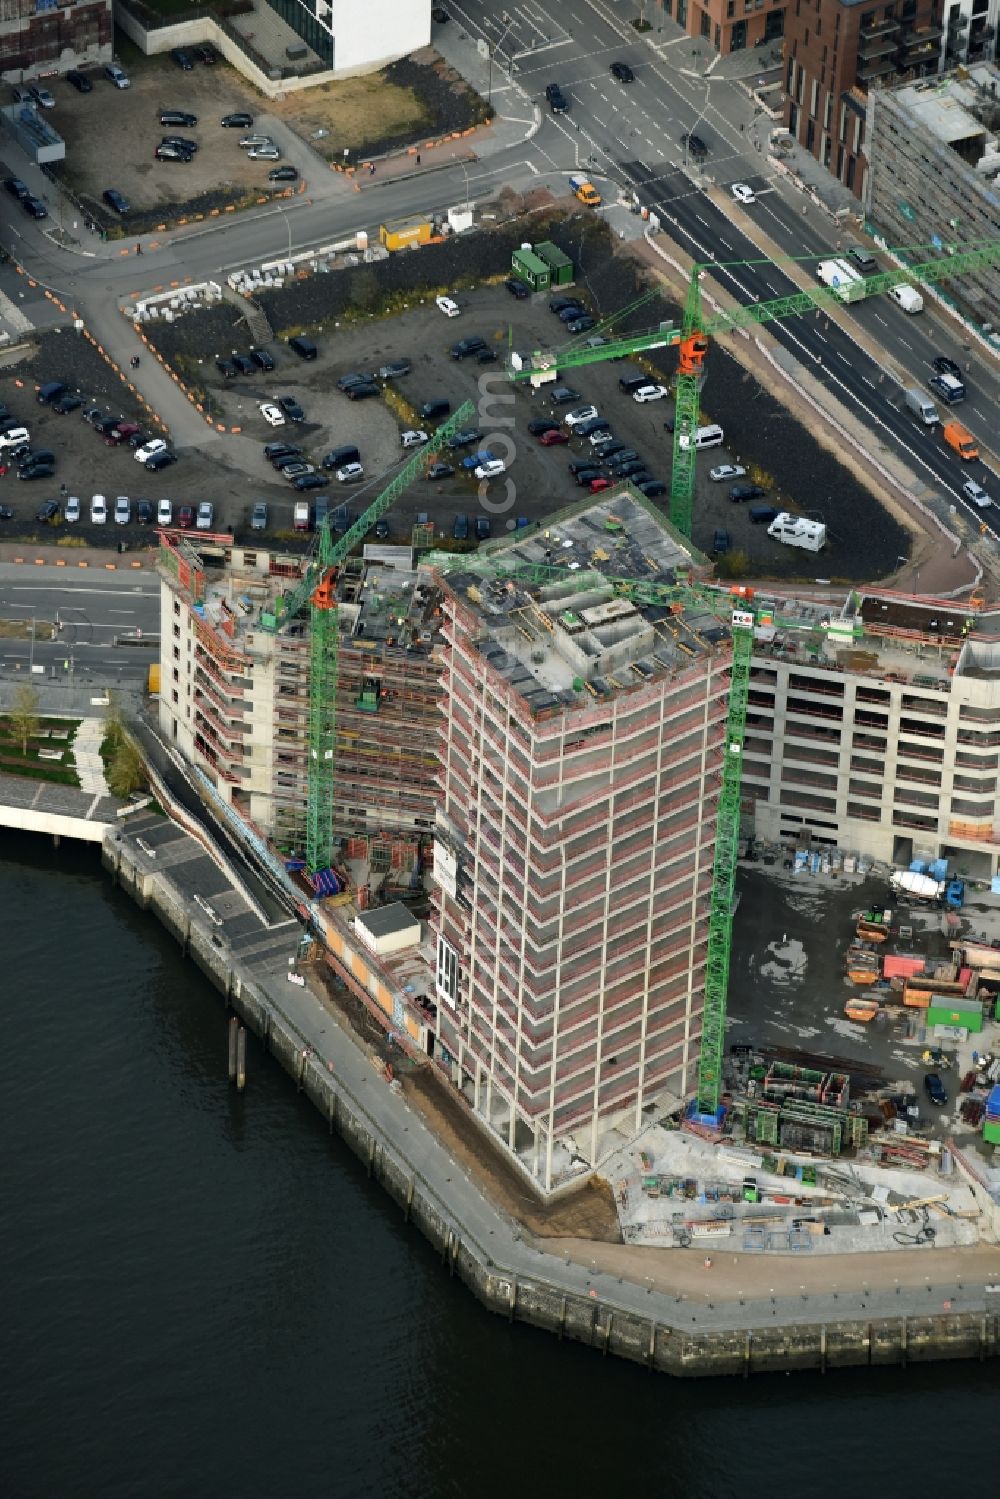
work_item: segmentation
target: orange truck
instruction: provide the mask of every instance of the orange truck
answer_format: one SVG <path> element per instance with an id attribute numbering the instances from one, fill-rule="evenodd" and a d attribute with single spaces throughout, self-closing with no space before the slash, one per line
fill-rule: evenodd
<path id="1" fill-rule="evenodd" d="M 964 462 L 979 459 L 979 452 L 977 444 L 971 433 L 960 423 L 956 421 L 950 421 L 943 424 L 942 433 L 946 444 L 955 451 Z"/>

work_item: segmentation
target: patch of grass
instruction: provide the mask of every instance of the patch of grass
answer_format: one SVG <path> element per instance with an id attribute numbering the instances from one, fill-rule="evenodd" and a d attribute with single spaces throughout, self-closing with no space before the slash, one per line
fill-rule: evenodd
<path id="1" fill-rule="evenodd" d="M 57 539 L 56 545 L 60 547 L 65 547 L 86 548 L 89 544 L 85 538 L 77 534 L 66 534 Z"/>
<path id="2" fill-rule="evenodd" d="M 270 101 L 269 110 L 281 117 L 307 139 L 319 130 L 328 131 L 327 135 L 310 143 L 329 161 L 342 161 L 344 145 L 359 142 L 373 144 L 409 133 L 414 137 L 430 130 L 432 120 L 414 90 L 392 82 L 381 73 L 347 79 L 292 93 L 284 101 Z M 352 149 L 349 160 L 353 164 L 357 159 Z"/>
<path id="3" fill-rule="evenodd" d="M 79 787 L 79 781 L 75 770 L 53 762 L 42 764 L 6 759 L 0 756 L 0 772 L 23 778 L 42 780 L 71 787 Z"/>

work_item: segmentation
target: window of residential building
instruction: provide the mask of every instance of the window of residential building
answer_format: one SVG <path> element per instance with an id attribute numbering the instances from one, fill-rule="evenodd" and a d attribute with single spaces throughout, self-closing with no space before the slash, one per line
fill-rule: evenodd
<path id="1" fill-rule="evenodd" d="M 717 51 L 721 49 L 721 28 L 717 23 L 714 29 L 714 45 Z"/>
<path id="2" fill-rule="evenodd" d="M 702 11 L 700 18 L 700 35 L 708 40 L 711 34 L 711 17 L 707 11 Z"/>
<path id="3" fill-rule="evenodd" d="M 831 163 L 832 151 L 832 140 L 828 134 L 824 134 L 823 141 L 823 153 L 822 157 L 824 167 L 829 168 Z"/>
<path id="4" fill-rule="evenodd" d="M 685 27 L 687 22 L 688 4 L 688 0 L 677 0 L 677 11 L 676 18 L 678 25 Z"/>
<path id="5" fill-rule="evenodd" d="M 735 0 L 727 0 L 727 18 L 733 18 L 735 14 Z"/>
<path id="6" fill-rule="evenodd" d="M 457 998 L 458 978 L 458 957 L 456 952 L 442 935 L 438 939 L 436 978 L 436 990 L 439 996 L 454 1006 Z"/>
<path id="7" fill-rule="evenodd" d="M 747 25 L 745 20 L 740 20 L 735 23 L 732 29 L 731 36 L 731 51 L 745 50 L 747 37 Z"/>
<path id="8" fill-rule="evenodd" d="M 856 161 L 855 157 L 851 156 L 848 159 L 845 179 L 845 184 L 849 189 L 853 189 L 855 174 Z"/>
<path id="9" fill-rule="evenodd" d="M 807 123 L 806 140 L 806 149 L 812 153 L 815 142 L 815 125 L 814 121 L 810 119 Z"/>

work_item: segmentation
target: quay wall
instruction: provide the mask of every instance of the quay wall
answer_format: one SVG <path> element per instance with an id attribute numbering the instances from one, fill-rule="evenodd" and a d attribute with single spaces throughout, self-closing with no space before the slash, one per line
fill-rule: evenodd
<path id="1" fill-rule="evenodd" d="M 985 1359 L 1000 1354 L 1000 1314 L 987 1308 L 913 1314 L 901 1304 L 899 1315 L 864 1318 L 849 1314 L 817 1321 L 783 1320 L 775 1313 L 751 1326 L 689 1328 L 681 1319 L 691 1314 L 660 1293 L 646 1296 L 648 1315 L 604 1292 L 583 1291 L 561 1258 L 530 1250 L 543 1274 L 525 1272 L 529 1250 L 512 1229 L 487 1246 L 464 1224 L 455 1208 L 399 1148 L 359 1096 L 309 1044 L 303 1032 L 239 959 L 222 951 L 212 927 L 165 870 L 149 870 L 125 842 L 109 835 L 103 846 L 102 861 L 119 885 L 144 909 L 154 912 L 235 1012 L 326 1119 L 331 1135 L 335 1130 L 441 1258 L 446 1273 L 459 1279 L 487 1309 L 511 1322 L 523 1322 L 593 1348 L 676 1376 L 697 1377 L 803 1370 L 825 1371 L 862 1365 L 905 1365 L 948 1359 Z"/>

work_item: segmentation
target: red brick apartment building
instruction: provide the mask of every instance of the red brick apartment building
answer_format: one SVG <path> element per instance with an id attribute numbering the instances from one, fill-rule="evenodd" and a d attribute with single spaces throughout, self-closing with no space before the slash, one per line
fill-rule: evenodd
<path id="1" fill-rule="evenodd" d="M 0 0 L 0 75 L 16 83 L 24 75 L 37 76 L 66 71 L 81 61 L 111 60 L 112 24 L 112 0 L 69 0 L 68 4 L 54 0 Z"/>
<path id="2" fill-rule="evenodd" d="M 715 50 L 723 54 L 744 50 L 780 38 L 783 34 L 786 0 L 699 0 L 660 0 L 660 8 L 691 36 L 709 41 Z"/>
<path id="3" fill-rule="evenodd" d="M 868 88 L 938 73 L 943 33 L 939 0 L 898 0 L 893 4 L 872 5 L 863 0 L 795 0 L 787 7 L 785 34 L 785 124 L 797 141 L 859 198 L 863 195 L 866 166 L 864 151 Z"/>

